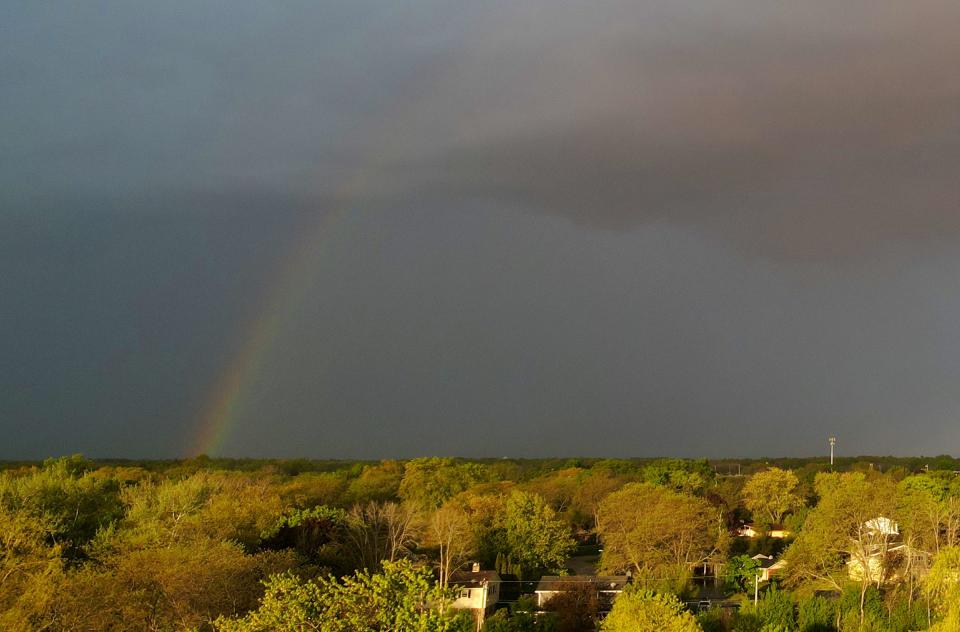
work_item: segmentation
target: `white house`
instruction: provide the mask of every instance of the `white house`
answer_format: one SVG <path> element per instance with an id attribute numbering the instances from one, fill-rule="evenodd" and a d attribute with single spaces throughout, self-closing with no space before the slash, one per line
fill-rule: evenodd
<path id="1" fill-rule="evenodd" d="M 872 534 L 878 536 L 900 536 L 899 527 L 898 523 L 891 519 L 883 516 L 879 516 L 864 523 L 863 527 Z"/>
<path id="2" fill-rule="evenodd" d="M 737 536 L 753 539 L 765 535 L 771 538 L 783 539 L 792 535 L 791 531 L 786 529 L 780 525 L 775 525 L 765 532 L 756 526 L 751 524 L 743 524 L 737 531 Z"/>
<path id="3" fill-rule="evenodd" d="M 852 580 L 859 581 L 865 578 L 872 582 L 884 582 L 894 578 L 888 574 L 897 557 L 911 553 L 910 549 L 900 542 L 899 524 L 892 519 L 882 516 L 864 522 L 861 526 L 862 545 L 851 541 L 851 554 L 847 562 L 848 575 Z"/>
<path id="4" fill-rule="evenodd" d="M 470 571 L 457 571 L 451 574 L 449 582 L 450 587 L 459 591 L 457 597 L 451 607 L 474 610 L 480 620 L 494 609 L 495 604 L 499 600 L 502 580 L 498 573 L 494 571 L 479 571 L 479 564 L 474 564 Z"/>
<path id="5" fill-rule="evenodd" d="M 538 607 L 542 608 L 549 600 L 558 594 L 569 591 L 579 586 L 587 585 L 596 590 L 599 597 L 605 603 L 612 603 L 613 599 L 621 592 L 629 582 L 628 575 L 608 576 L 571 575 L 569 576 L 543 576 L 535 589 Z"/>
<path id="6" fill-rule="evenodd" d="M 766 556 L 762 554 L 757 554 L 752 559 L 759 561 L 759 569 L 760 573 L 759 580 L 764 582 L 768 582 L 786 567 L 786 561 L 782 559 L 776 560 L 771 556 Z"/>

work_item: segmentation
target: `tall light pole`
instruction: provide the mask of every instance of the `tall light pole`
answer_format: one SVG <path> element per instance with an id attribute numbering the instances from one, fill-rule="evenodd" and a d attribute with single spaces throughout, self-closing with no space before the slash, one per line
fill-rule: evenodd
<path id="1" fill-rule="evenodd" d="M 834 465 L 834 449 L 836 442 L 836 437 L 832 436 L 828 439 L 830 447 L 830 463 L 832 469 Z"/>

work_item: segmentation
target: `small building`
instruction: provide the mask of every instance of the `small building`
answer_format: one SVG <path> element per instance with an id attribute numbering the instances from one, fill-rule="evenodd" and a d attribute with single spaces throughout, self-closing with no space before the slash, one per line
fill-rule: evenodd
<path id="1" fill-rule="evenodd" d="M 882 516 L 881 515 L 864 523 L 863 528 L 875 536 L 879 536 L 892 537 L 899 536 L 899 526 L 897 522 L 889 518 Z"/>
<path id="2" fill-rule="evenodd" d="M 889 545 L 875 545 L 868 547 L 865 551 L 865 556 L 851 555 L 846 563 L 849 579 L 856 581 L 860 581 L 866 578 L 870 582 L 884 583 L 897 580 L 898 574 L 894 572 L 899 563 L 905 556 L 928 557 L 928 553 L 917 550 L 904 544 L 893 544 Z"/>
<path id="3" fill-rule="evenodd" d="M 474 610 L 481 622 L 485 615 L 491 613 L 500 597 L 500 591 L 502 580 L 499 574 L 494 571 L 481 571 L 478 564 L 473 564 L 472 569 L 468 571 L 456 571 L 452 573 L 449 582 L 450 587 L 458 590 L 458 595 L 452 606 L 454 608 Z"/>
<path id="4" fill-rule="evenodd" d="M 763 582 L 768 582 L 786 567 L 786 561 L 782 559 L 776 560 L 771 556 L 767 556 L 759 553 L 751 558 L 759 562 L 759 569 L 760 573 L 759 580 Z"/>
<path id="5" fill-rule="evenodd" d="M 567 576 L 543 576 L 537 585 L 535 591 L 538 607 L 543 608 L 546 603 L 556 595 L 584 586 L 589 586 L 597 591 L 598 596 L 603 604 L 610 604 L 619 595 L 630 582 L 631 578 L 627 575 L 607 576 L 577 575 Z"/>
<path id="6" fill-rule="evenodd" d="M 870 582 L 880 582 L 887 575 L 886 562 L 886 556 L 879 553 L 871 553 L 866 559 L 866 563 L 862 560 L 853 556 L 846 562 L 849 579 L 856 581 L 864 580 L 865 574 Z"/>
<path id="7" fill-rule="evenodd" d="M 861 529 L 863 541 L 859 543 L 852 541 L 850 554 L 846 564 L 849 578 L 856 581 L 866 579 L 871 582 L 883 583 L 894 579 L 890 572 L 898 559 L 905 555 L 915 554 L 914 550 L 901 542 L 899 524 L 892 519 L 882 516 L 864 522 Z"/>
<path id="8" fill-rule="evenodd" d="M 765 531 L 756 525 L 752 524 L 743 524 L 737 531 L 737 536 L 753 539 L 764 535 L 771 538 L 783 539 L 791 536 L 792 532 L 788 530 L 782 525 L 775 525 Z"/>

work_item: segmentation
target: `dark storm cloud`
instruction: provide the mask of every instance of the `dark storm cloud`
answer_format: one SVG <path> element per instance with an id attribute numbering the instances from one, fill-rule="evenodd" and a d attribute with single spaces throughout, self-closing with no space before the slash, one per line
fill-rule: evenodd
<path id="1" fill-rule="evenodd" d="M 446 205 L 480 197 L 566 217 L 591 226 L 627 228 L 658 220 L 718 231 L 750 249 L 790 256 L 844 256 L 879 242 L 960 234 L 960 75 L 954 70 L 960 55 L 960 7 L 942 0 L 783 4 L 725 0 L 718 2 L 491 3 L 482 8 L 426 1 L 400 9 L 378 2 L 291 5 L 283 9 L 244 4 L 171 5 L 122 9 L 90 3 L 54 11 L 29 4 L 8 6 L 3 49 L 7 120 L 4 189 L 14 202 L 51 190 L 108 194 L 146 189 L 240 191 L 256 186 L 327 197 L 358 175 L 367 183 L 357 199 L 420 199 Z"/>
<path id="2" fill-rule="evenodd" d="M 845 3 L 842 10 L 819 2 L 768 6 L 745 2 L 636 4 L 621 6 L 604 20 L 573 11 L 563 29 L 540 31 L 536 20 L 506 27 L 516 38 L 498 36 L 476 48 L 433 98 L 443 102 L 480 72 L 486 81 L 470 93 L 477 98 L 452 122 L 448 139 L 411 171 L 396 177 L 402 185 L 420 180 L 424 190 L 441 200 L 463 196 L 510 200 L 522 206 L 563 215 L 587 225 L 624 228 L 660 220 L 716 230 L 749 249 L 793 257 L 846 256 L 890 240 L 960 236 L 960 77 L 953 68 L 960 57 L 960 8 L 951 2 L 925 1 L 908 6 L 892 2 Z M 479 70 L 499 63 L 506 69 L 485 74 Z"/>
<path id="3" fill-rule="evenodd" d="M 93 2 L 53 6 L 14 2 L 0 7 L 0 55 L 4 103 L 2 193 L 7 211 L 51 194 L 96 196 L 137 195 L 201 189 L 231 196 L 256 187 L 325 194 L 362 163 L 382 118 L 418 88 L 418 72 L 433 52 L 411 38 L 432 24 L 424 6 L 399 14 L 384 3 L 296 4 L 281 9 L 253 3 L 177 3 L 126 5 Z"/>
<path id="4" fill-rule="evenodd" d="M 955 442 L 960 260 L 960 4 L 945 0 L 768 3 L 742 0 L 409 2 L 283 2 L 43 3 L 0 0 L 0 428 L 9 439 L 0 456 L 19 457 L 82 450 L 94 455 L 179 455 L 218 383 L 265 314 L 284 313 L 234 408 L 232 453 L 376 457 L 455 452 L 472 455 L 809 453 L 835 432 L 855 451 L 938 451 Z M 314 247 L 296 275 L 304 286 L 272 303 L 303 240 Z M 923 430 L 903 438 L 905 419 Z"/>

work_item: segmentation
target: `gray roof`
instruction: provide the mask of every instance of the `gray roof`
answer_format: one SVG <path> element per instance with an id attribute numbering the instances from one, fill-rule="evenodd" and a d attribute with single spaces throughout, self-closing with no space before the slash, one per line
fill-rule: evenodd
<path id="1" fill-rule="evenodd" d="M 753 557 L 752 559 L 759 561 L 759 568 L 762 569 L 770 568 L 779 561 L 775 559 L 771 556 L 765 556 L 760 554 Z"/>
<path id="2" fill-rule="evenodd" d="M 537 586 L 534 592 L 556 592 L 565 590 L 568 585 L 575 584 L 586 584 L 595 585 L 598 591 L 621 591 L 628 584 L 628 579 L 627 575 L 607 576 L 577 575 L 570 575 L 568 576 L 543 576 Z"/>
<path id="3" fill-rule="evenodd" d="M 487 583 L 502 582 L 501 578 L 496 571 L 488 570 L 475 572 L 469 571 L 456 571 L 451 574 L 449 581 L 450 585 L 454 585 L 464 587 L 475 587 L 480 586 L 482 582 L 486 581 Z"/>

